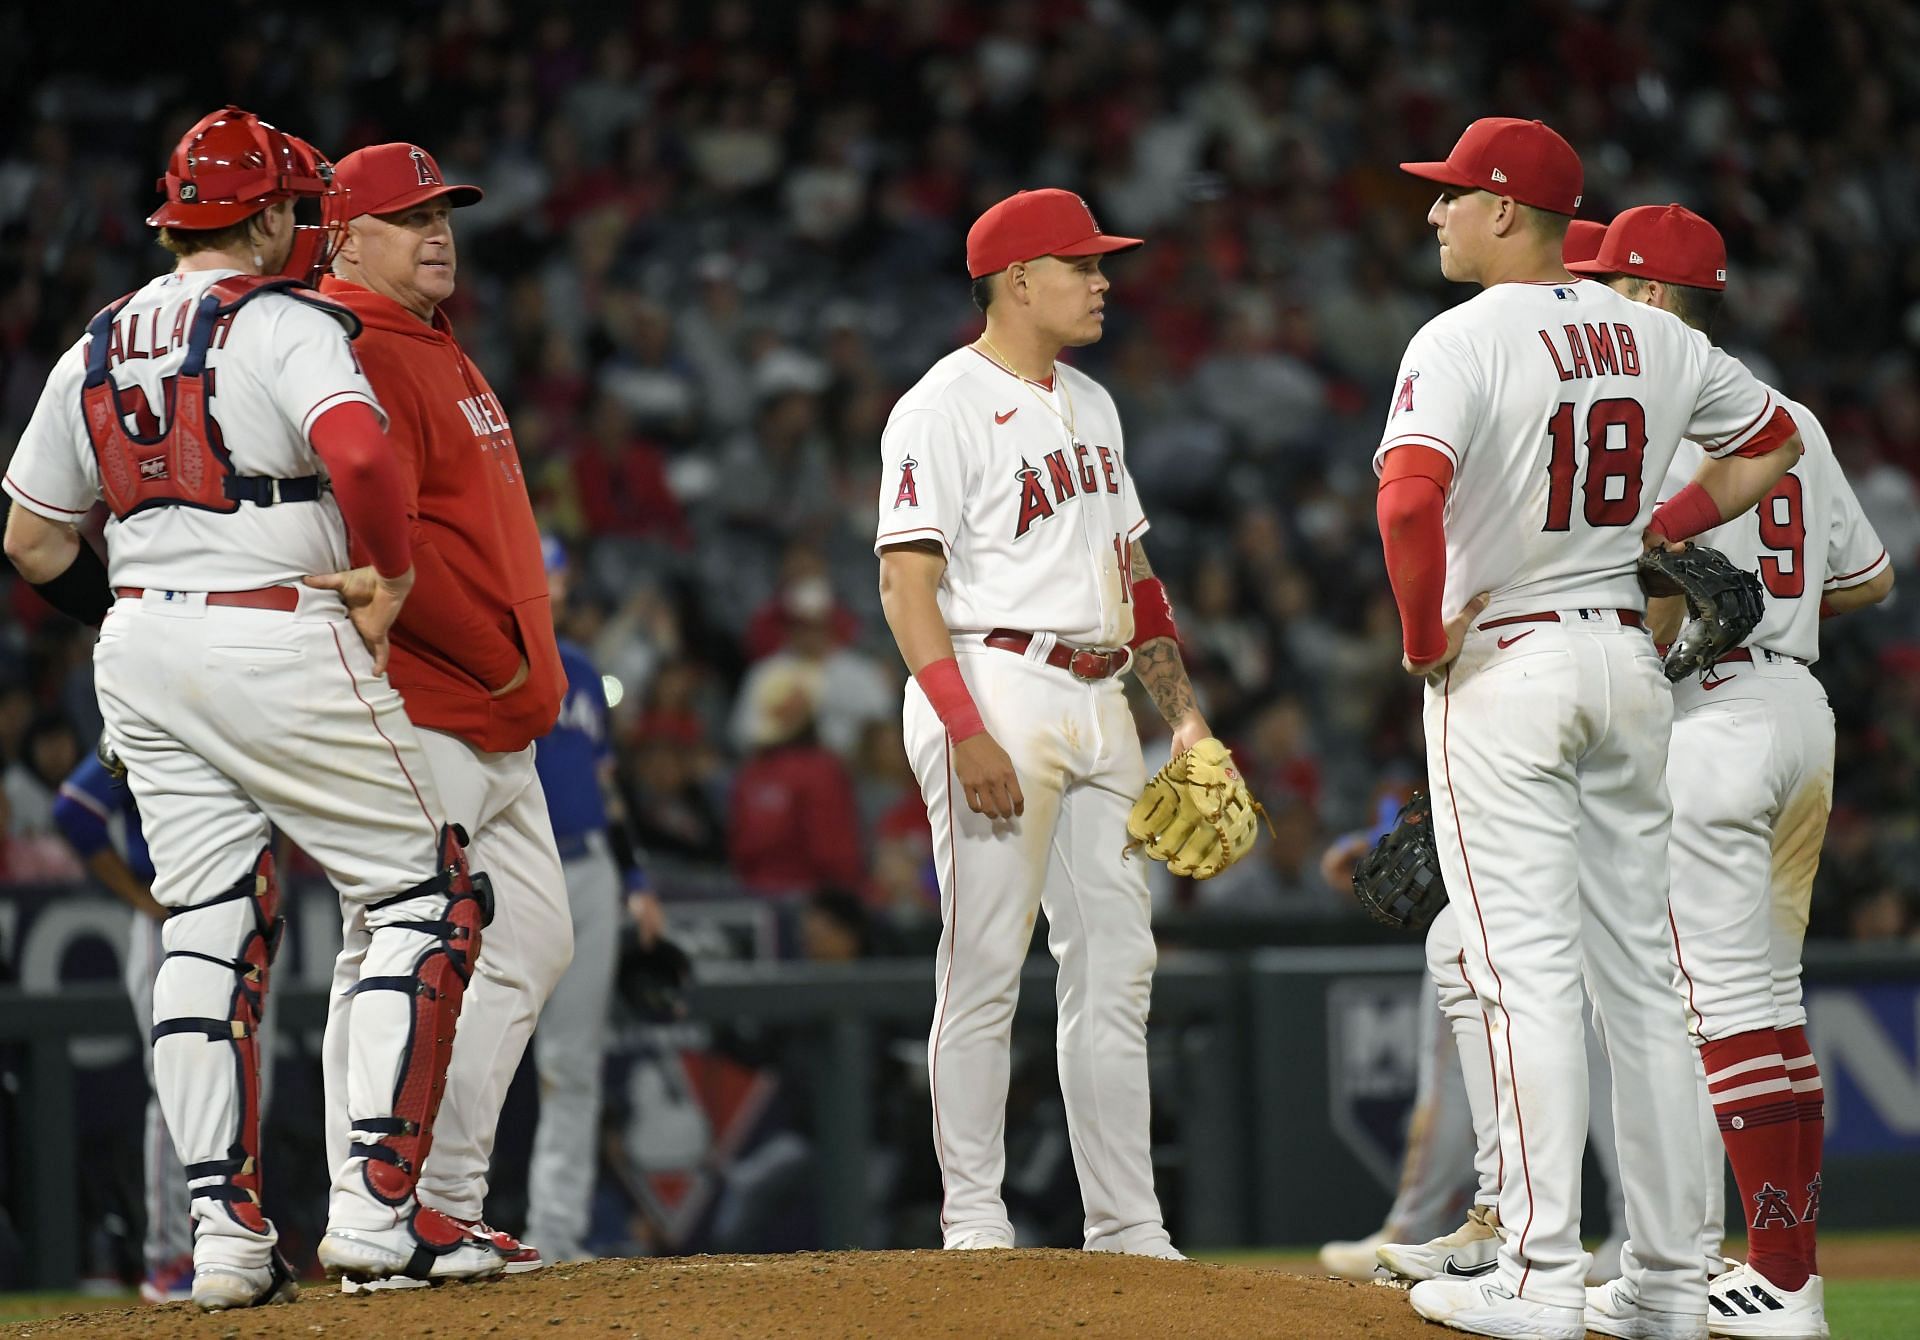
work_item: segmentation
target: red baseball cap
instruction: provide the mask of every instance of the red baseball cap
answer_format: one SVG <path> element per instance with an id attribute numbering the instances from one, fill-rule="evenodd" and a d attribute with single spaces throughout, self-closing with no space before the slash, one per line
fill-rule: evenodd
<path id="1" fill-rule="evenodd" d="M 1104 234 L 1083 198 L 1071 191 L 1048 188 L 1019 192 L 989 207 L 970 228 L 967 240 L 967 258 L 970 277 L 977 278 L 1006 269 L 1009 265 L 1043 256 L 1085 256 L 1129 250 L 1143 245 L 1145 240 Z"/>
<path id="2" fill-rule="evenodd" d="M 1607 225 L 1596 221 L 1574 220 L 1569 224 L 1563 243 L 1563 264 L 1570 267 L 1578 263 L 1590 261 L 1597 255 L 1607 231 Z"/>
<path id="3" fill-rule="evenodd" d="M 1572 273 L 1597 276 L 1621 274 L 1672 284 L 1714 290 L 1726 289 L 1727 259 L 1723 237 L 1709 221 L 1678 204 L 1637 206 L 1620 213 L 1609 226 L 1598 253 L 1589 261 L 1567 264 Z"/>
<path id="4" fill-rule="evenodd" d="M 1582 200 L 1583 170 L 1579 157 L 1567 141 L 1541 121 L 1499 117 L 1476 120 L 1464 132 L 1444 162 L 1402 162 L 1399 167 L 1410 174 L 1456 188 L 1485 190 L 1551 212 L 1573 216 Z"/>
<path id="5" fill-rule="evenodd" d="M 368 146 L 348 155 L 335 166 L 334 185 L 347 193 L 343 218 L 348 220 L 367 214 L 392 213 L 441 196 L 448 196 L 450 205 L 457 208 L 473 204 L 484 198 L 482 190 L 473 185 L 448 184 L 431 154 L 414 144 L 398 142 Z"/>

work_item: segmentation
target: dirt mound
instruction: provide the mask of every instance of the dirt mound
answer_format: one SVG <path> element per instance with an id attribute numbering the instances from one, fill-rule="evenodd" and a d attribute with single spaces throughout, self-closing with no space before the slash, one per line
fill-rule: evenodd
<path id="1" fill-rule="evenodd" d="M 204 1316 L 187 1304 L 81 1314 L 0 1328 L 2 1336 L 91 1336 L 129 1340 L 392 1337 L 473 1340 L 487 1336 L 834 1337 L 910 1340 L 915 1337 L 1181 1337 L 1340 1340 L 1433 1340 L 1445 1333 L 1417 1319 L 1401 1291 L 1252 1267 L 1170 1262 L 1068 1251 L 814 1253 L 783 1256 L 610 1260 L 560 1267 L 482 1284 L 345 1296 L 329 1285 L 312 1285 L 296 1304 Z"/>

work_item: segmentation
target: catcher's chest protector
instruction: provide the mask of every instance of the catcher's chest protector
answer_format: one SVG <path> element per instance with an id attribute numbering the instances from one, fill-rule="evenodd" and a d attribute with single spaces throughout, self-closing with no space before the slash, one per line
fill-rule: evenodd
<path id="1" fill-rule="evenodd" d="M 127 295 L 97 314 L 88 327 L 88 348 L 82 394 L 84 423 L 99 467 L 105 501 L 118 520 L 150 507 L 187 506 L 230 514 L 255 493 L 231 488 L 230 457 L 207 406 L 215 375 L 204 366 L 209 348 L 224 340 L 238 309 L 260 294 L 304 288 L 297 280 L 262 276 L 237 276 L 214 283 L 191 314 L 181 308 L 170 330 L 161 331 L 158 308 L 151 323 L 134 322 L 125 332 L 116 320 L 133 295 Z M 184 342 L 187 354 L 179 372 L 165 380 L 163 421 L 136 390 L 138 431 L 127 430 L 125 417 L 129 410 L 111 377 L 110 366 L 129 357 L 154 357 Z"/>

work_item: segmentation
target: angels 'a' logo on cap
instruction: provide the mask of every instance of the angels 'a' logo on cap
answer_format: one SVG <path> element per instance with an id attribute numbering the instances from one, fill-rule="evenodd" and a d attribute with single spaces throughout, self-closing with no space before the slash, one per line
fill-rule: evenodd
<path id="1" fill-rule="evenodd" d="M 1636 251 L 1630 251 L 1628 258 L 1629 263 L 1635 265 L 1645 265 L 1644 258 Z"/>
<path id="2" fill-rule="evenodd" d="M 1090 207 L 1083 196 L 1078 196 L 1079 201 L 1087 214 L 1089 221 L 1092 225 L 1094 235 L 1101 235 L 1103 231 L 1093 215 Z"/>
<path id="3" fill-rule="evenodd" d="M 425 151 L 417 147 L 412 147 L 409 153 L 415 165 L 419 186 L 432 186 L 444 184 L 431 159 Z"/>
<path id="4" fill-rule="evenodd" d="M 1491 169 L 1491 178 L 1495 183 L 1505 184 L 1508 178 L 1498 167 Z"/>

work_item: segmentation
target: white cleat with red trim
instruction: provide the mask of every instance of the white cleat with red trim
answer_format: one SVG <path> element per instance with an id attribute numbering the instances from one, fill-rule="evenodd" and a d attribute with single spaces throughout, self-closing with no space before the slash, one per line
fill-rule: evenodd
<path id="1" fill-rule="evenodd" d="M 1431 1279 L 1414 1284 L 1408 1295 L 1414 1310 L 1423 1318 L 1472 1334 L 1516 1340 L 1585 1340 L 1587 1329 L 1583 1308 L 1540 1304 L 1517 1297 L 1495 1277 L 1483 1279 Z"/>

